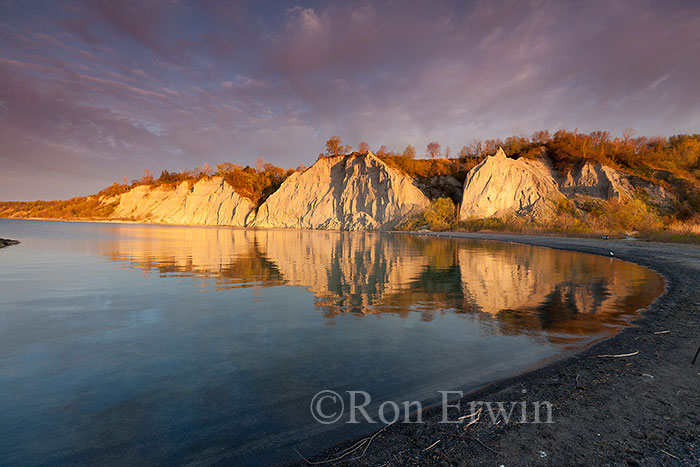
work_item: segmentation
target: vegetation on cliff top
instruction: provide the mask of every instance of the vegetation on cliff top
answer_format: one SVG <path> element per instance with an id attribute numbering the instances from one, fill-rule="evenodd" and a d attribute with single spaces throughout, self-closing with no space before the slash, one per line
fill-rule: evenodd
<path id="1" fill-rule="evenodd" d="M 216 171 L 206 164 L 193 170 L 178 172 L 170 172 L 164 169 L 158 178 L 154 178 L 150 171 L 146 170 L 140 179 L 122 183 L 115 182 L 95 195 L 84 197 L 77 197 L 65 200 L 19 202 L 0 202 L 0 217 L 38 218 L 51 219 L 105 219 L 112 215 L 118 204 L 118 200 L 108 200 L 139 186 L 175 188 L 181 182 L 195 183 L 200 180 L 220 175 L 240 195 L 250 199 L 259 205 L 277 189 L 287 177 L 293 173 L 293 169 L 285 170 L 258 159 L 257 168 L 244 167 L 230 163 L 218 164 Z"/>

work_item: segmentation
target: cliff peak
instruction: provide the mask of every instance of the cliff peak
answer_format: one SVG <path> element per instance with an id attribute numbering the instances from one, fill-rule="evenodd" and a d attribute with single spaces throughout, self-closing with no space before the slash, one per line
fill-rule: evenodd
<path id="1" fill-rule="evenodd" d="M 249 225 L 255 227 L 278 227 L 341 230 L 389 230 L 409 216 L 418 213 L 429 206 L 429 200 L 414 184 L 410 177 L 390 166 L 370 152 L 364 154 L 354 153 L 343 156 L 321 158 L 304 172 L 292 175 L 261 206 L 255 218 Z"/>
<path id="2" fill-rule="evenodd" d="M 498 217 L 513 214 L 523 216 L 528 215 L 538 217 L 547 213 L 551 207 L 550 201 L 561 196 L 551 170 L 545 162 L 539 160 L 513 159 L 508 158 L 500 147 L 495 155 L 485 159 L 468 173 L 465 181 L 462 204 L 460 212 L 460 219 Z"/>

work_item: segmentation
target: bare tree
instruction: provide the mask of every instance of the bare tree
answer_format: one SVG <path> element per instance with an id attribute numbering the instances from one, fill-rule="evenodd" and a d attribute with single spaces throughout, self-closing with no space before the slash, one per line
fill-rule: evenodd
<path id="1" fill-rule="evenodd" d="M 484 152 L 482 141 L 480 140 L 474 140 L 472 144 L 468 147 L 468 154 L 472 157 L 478 158 L 483 156 L 483 150 Z"/>
<path id="2" fill-rule="evenodd" d="M 441 152 L 441 145 L 436 141 L 431 141 L 427 146 L 427 152 L 429 156 L 433 159 L 434 159 L 440 156 Z"/>
<path id="3" fill-rule="evenodd" d="M 444 151 L 444 156 L 445 158 L 449 158 L 451 154 L 451 147 L 449 146 L 447 146 Z"/>
<path id="4" fill-rule="evenodd" d="M 262 172 L 265 162 L 263 158 L 258 157 L 255 161 L 255 167 L 257 172 Z"/>
<path id="5" fill-rule="evenodd" d="M 370 147 L 368 143 L 364 141 L 362 141 L 358 146 L 358 151 L 361 153 L 365 154 L 369 152 L 370 152 Z"/>
<path id="6" fill-rule="evenodd" d="M 214 174 L 214 170 L 211 166 L 210 164 L 206 163 L 202 166 L 202 168 L 201 172 L 208 177 L 213 175 Z"/>

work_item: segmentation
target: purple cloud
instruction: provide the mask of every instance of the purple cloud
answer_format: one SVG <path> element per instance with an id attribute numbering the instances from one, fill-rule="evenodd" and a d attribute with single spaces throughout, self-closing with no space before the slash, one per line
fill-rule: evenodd
<path id="1" fill-rule="evenodd" d="M 700 124 L 700 6 L 693 2 L 450 2 L 302 2 L 298 5 L 279 2 L 155 1 L 76 1 L 71 2 L 11 1 L 0 4 L 0 141 L 0 199 L 58 198 L 94 192 L 112 181 L 140 176 L 144 168 L 178 170 L 226 161 L 250 165 L 258 156 L 284 167 L 313 162 L 329 135 L 340 135 L 353 146 L 364 140 L 375 148 L 383 144 L 399 151 L 409 143 L 421 150 L 434 138 L 455 149 L 472 141 L 549 129 L 607 130 L 618 134 L 628 126 L 647 136 L 697 132 Z"/>

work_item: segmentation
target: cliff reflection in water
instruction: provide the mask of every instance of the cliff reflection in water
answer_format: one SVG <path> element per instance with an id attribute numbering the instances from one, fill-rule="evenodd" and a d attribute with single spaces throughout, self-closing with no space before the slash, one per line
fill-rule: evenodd
<path id="1" fill-rule="evenodd" d="M 245 287 L 300 286 L 312 291 L 317 306 L 330 320 L 339 313 L 371 314 L 394 313 L 404 316 L 419 312 L 423 320 L 430 321 L 439 313 L 456 313 L 489 323 L 496 333 L 508 335 L 525 334 L 562 344 L 577 341 L 578 337 L 610 335 L 636 315 L 636 311 L 649 305 L 663 290 L 663 281 L 656 273 L 636 265 L 597 256 L 520 245 L 462 239 L 445 239 L 404 235 L 310 231 L 164 227 L 154 226 L 116 226 L 114 239 L 100 244 L 100 253 L 124 265 L 169 276 L 201 278 L 203 286 L 216 290 Z"/>

